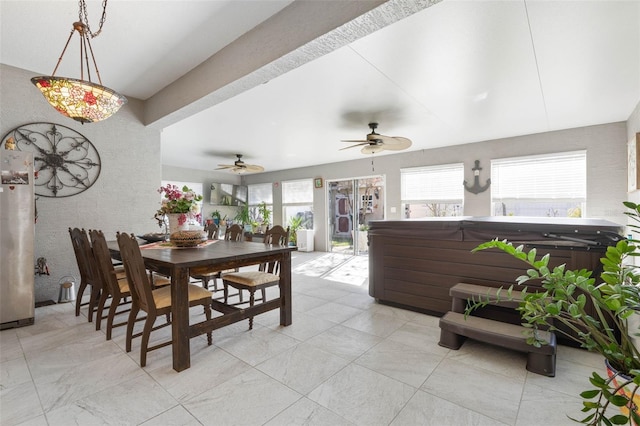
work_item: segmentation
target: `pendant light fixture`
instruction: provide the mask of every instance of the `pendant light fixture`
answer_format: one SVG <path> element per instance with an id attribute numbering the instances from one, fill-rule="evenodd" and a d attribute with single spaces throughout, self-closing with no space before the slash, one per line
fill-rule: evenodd
<path id="1" fill-rule="evenodd" d="M 107 0 L 102 0 L 103 11 L 97 32 L 93 33 L 89 27 L 85 0 L 79 0 L 79 21 L 73 23 L 73 27 L 55 68 L 51 76 L 40 76 L 32 78 L 31 82 L 40 90 L 47 101 L 60 113 L 84 124 L 104 120 L 115 113 L 127 102 L 126 98 L 113 90 L 103 86 L 89 39 L 100 35 L 106 16 Z M 77 30 L 80 38 L 80 79 L 61 77 L 55 75 L 72 37 Z M 91 72 L 89 59 L 90 54 L 97 77 L 100 84 L 92 83 L 91 78 Z M 88 80 L 84 80 L 85 66 Z"/>

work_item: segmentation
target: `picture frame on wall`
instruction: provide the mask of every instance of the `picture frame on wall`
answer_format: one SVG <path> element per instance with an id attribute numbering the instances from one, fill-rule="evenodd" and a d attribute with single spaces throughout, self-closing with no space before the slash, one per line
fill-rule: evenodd
<path id="1" fill-rule="evenodd" d="M 317 190 L 318 189 L 323 187 L 323 179 L 321 178 L 315 178 L 314 181 L 314 186 Z"/>
<path id="2" fill-rule="evenodd" d="M 628 142 L 628 165 L 627 163 L 628 171 L 628 192 L 632 192 L 640 189 L 640 173 L 639 162 L 640 160 L 638 156 L 640 153 L 640 131 Z"/>

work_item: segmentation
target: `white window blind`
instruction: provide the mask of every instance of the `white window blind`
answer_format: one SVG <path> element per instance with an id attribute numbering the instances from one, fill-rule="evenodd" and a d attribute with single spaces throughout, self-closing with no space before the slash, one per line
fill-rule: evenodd
<path id="1" fill-rule="evenodd" d="M 420 167 L 401 169 L 401 198 L 403 203 L 428 202 L 462 202 L 464 195 L 463 183 L 464 179 L 464 166 L 462 162 L 454 164 Z"/>
<path id="2" fill-rule="evenodd" d="M 248 186 L 248 205 L 256 205 L 260 204 L 264 202 L 269 205 L 273 204 L 272 183 L 263 183 L 261 184 L 254 184 Z"/>
<path id="3" fill-rule="evenodd" d="M 586 200 L 586 150 L 545 155 L 498 159 L 491 161 L 491 181 L 492 201 L 511 200 Z"/>
<path id="4" fill-rule="evenodd" d="M 312 179 L 305 179 L 307 180 L 286 181 L 282 182 L 282 190 L 283 204 L 297 204 L 302 203 L 313 204 L 313 183 Z"/>

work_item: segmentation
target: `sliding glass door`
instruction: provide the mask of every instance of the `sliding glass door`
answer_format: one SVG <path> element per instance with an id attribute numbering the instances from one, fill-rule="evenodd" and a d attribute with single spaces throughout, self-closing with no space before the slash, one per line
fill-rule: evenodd
<path id="1" fill-rule="evenodd" d="M 364 254 L 368 253 L 367 234 L 369 221 L 375 219 L 384 219 L 384 179 L 381 175 L 372 177 L 327 181 L 328 193 L 328 214 L 329 224 L 328 229 L 331 252 L 335 252 L 354 255 Z"/>

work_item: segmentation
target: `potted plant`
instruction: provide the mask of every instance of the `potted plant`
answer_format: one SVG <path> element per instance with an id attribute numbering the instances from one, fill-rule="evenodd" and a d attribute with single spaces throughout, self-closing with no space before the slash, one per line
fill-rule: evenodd
<path id="1" fill-rule="evenodd" d="M 598 279 L 592 276 L 592 270 L 566 270 L 564 265 L 549 269 L 549 255 L 539 257 L 534 248 L 526 252 L 522 246 L 515 247 L 509 242 L 495 240 L 481 244 L 474 251 L 496 248 L 524 262 L 528 267 L 526 274 L 515 279 L 519 286 L 532 280 L 541 281 L 541 289 L 529 293 L 525 287 L 523 298 L 518 308 L 524 326 L 535 329 L 543 327 L 564 335 L 588 350 L 603 355 L 608 370 L 606 378 L 594 371 L 589 379 L 594 388 L 581 392 L 586 418 L 577 421 L 592 425 L 632 424 L 640 425 L 640 353 L 632 338 L 639 335 L 638 325 L 630 325 L 629 318 L 640 310 L 640 274 L 636 266 L 629 264 L 629 259 L 640 254 L 640 240 L 622 239 L 615 245 L 607 248 L 606 255 L 601 260 L 603 271 Z M 635 221 L 640 223 L 640 205 L 626 201 L 625 204 L 632 211 L 625 213 Z M 489 298 L 469 303 L 466 313 L 492 303 Z M 538 346 L 545 344 L 533 333 L 527 343 Z M 612 411 L 612 406 L 621 407 L 620 412 Z M 508 300 L 513 285 L 506 292 Z M 640 229 L 638 225 L 631 224 L 631 228 Z"/>
<path id="2" fill-rule="evenodd" d="M 211 213 L 211 217 L 212 217 L 215 224 L 216 225 L 218 226 L 220 223 L 221 219 L 221 215 L 219 211 L 217 210 L 216 210 Z"/>
<path id="3" fill-rule="evenodd" d="M 204 198 L 186 186 L 181 189 L 177 186 L 172 184 L 168 184 L 158 189 L 159 194 L 164 194 L 161 206 L 157 211 L 154 217 L 160 222 L 160 217 L 164 221 L 165 214 L 169 219 L 169 232 L 172 233 L 186 225 L 189 219 L 194 219 L 199 222 L 200 220 L 200 202 Z"/>
<path id="4" fill-rule="evenodd" d="M 263 201 L 260 205 L 259 203 L 258 209 L 259 215 L 261 219 L 261 229 L 264 231 L 270 224 L 271 211 L 268 208 L 267 204 Z"/>
<path id="5" fill-rule="evenodd" d="M 295 215 L 297 216 L 292 216 L 289 220 L 289 226 L 290 232 L 289 241 L 291 245 L 297 245 L 297 232 L 302 226 L 303 221 L 303 217 L 301 216 Z"/>
<path id="6" fill-rule="evenodd" d="M 251 225 L 252 221 L 250 211 L 248 204 L 244 204 L 241 208 L 235 218 L 233 219 L 240 223 L 245 227 L 245 231 L 251 231 Z"/>

